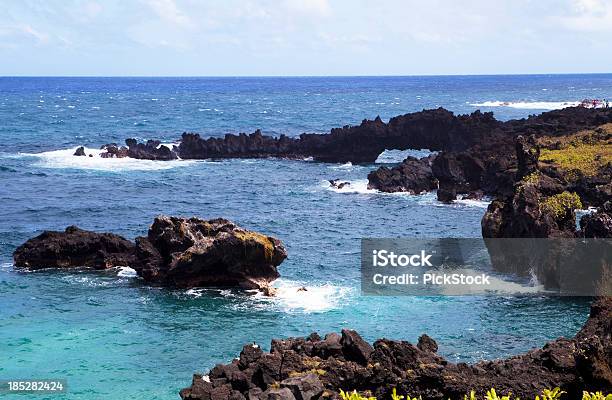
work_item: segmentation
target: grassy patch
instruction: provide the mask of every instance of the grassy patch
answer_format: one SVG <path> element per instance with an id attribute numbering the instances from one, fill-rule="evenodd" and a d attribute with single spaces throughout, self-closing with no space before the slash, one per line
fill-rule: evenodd
<path id="1" fill-rule="evenodd" d="M 595 176 L 601 168 L 609 163 L 612 163 L 612 124 L 605 124 L 593 130 L 582 131 L 575 134 L 557 138 L 542 138 L 540 141 L 541 148 L 539 161 L 543 163 L 547 163 L 561 169 L 567 179 L 572 180 L 578 176 L 578 172 L 585 176 Z"/>

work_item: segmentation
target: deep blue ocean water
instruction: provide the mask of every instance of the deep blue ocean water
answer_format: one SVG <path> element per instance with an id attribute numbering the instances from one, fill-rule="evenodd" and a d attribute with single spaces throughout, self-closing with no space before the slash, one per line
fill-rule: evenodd
<path id="1" fill-rule="evenodd" d="M 469 361 L 507 356 L 540 346 L 559 335 L 572 336 L 588 316 L 587 299 L 503 296 L 491 297 L 379 297 L 359 295 L 359 239 L 363 237 L 480 237 L 480 220 L 488 203 L 466 201 L 451 205 L 437 204 L 434 193 L 420 196 L 381 194 L 365 189 L 366 176 L 376 165 L 325 164 L 305 161 L 267 160 L 184 161 L 162 162 L 71 157 L 75 147 L 85 145 L 92 154 L 100 145 L 133 137 L 175 142 L 184 130 L 216 135 L 261 129 L 266 134 L 320 132 L 380 115 L 384 120 L 403 113 L 441 106 L 456 112 L 493 111 L 500 119 L 519 118 L 588 98 L 612 98 L 612 75 L 546 75 L 528 76 L 301 78 L 0 78 L 0 379 L 67 378 L 67 394 L 35 397 L 54 399 L 178 399 L 178 390 L 190 383 L 191 375 L 237 356 L 243 344 L 255 341 L 268 348 L 271 338 L 355 328 L 369 340 L 384 337 L 414 341 L 425 331 L 440 342 L 440 352 L 454 360 Z M 280 268 L 279 297 L 272 300 L 227 290 L 167 290 L 145 286 L 127 270 L 16 272 L 12 266 L 12 252 L 22 242 L 46 229 L 60 230 L 73 223 L 85 229 L 116 232 L 130 238 L 144 234 L 155 215 L 162 214 L 229 218 L 244 226 L 282 238 L 290 255 Z M 331 190 L 325 181 L 336 178 L 352 181 L 351 190 Z M 379 161 L 400 161 L 403 156 L 389 151 Z M 304 284 L 309 290 L 305 296 L 294 291 Z"/>

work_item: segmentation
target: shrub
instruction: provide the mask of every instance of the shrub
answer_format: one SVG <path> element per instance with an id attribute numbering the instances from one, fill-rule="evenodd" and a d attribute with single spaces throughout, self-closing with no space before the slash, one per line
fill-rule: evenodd
<path id="1" fill-rule="evenodd" d="M 582 400 L 612 400 L 612 393 L 605 395 L 604 396 L 602 392 L 594 392 L 596 393 L 588 392 L 584 391 L 583 394 Z"/>
<path id="2" fill-rule="evenodd" d="M 583 207 L 580 198 L 578 194 L 571 192 L 563 191 L 565 192 L 555 195 L 551 196 L 543 200 L 540 204 L 542 210 L 550 213 L 556 218 L 560 218 L 567 214 L 568 210 L 580 209 Z"/>
<path id="3" fill-rule="evenodd" d="M 558 387 L 551 390 L 549 389 L 544 389 L 541 394 L 535 397 L 535 400 L 560 400 L 565 391 L 563 391 Z M 376 397 L 365 397 L 361 395 L 355 390 L 352 392 L 345 392 L 340 389 L 340 397 L 344 400 L 376 400 Z M 605 395 L 601 392 L 597 392 L 593 393 L 584 391 L 583 394 L 582 400 L 612 400 L 612 393 Z M 500 397 L 494 388 L 491 388 L 486 394 L 484 400 L 521 400 L 517 397 L 513 398 L 511 393 Z M 408 395 L 398 395 L 396 390 L 394 387 L 391 396 L 392 400 L 422 400 L 421 396 L 412 398 Z M 474 391 L 471 391 L 469 396 L 465 395 L 463 400 L 479 400 Z"/>

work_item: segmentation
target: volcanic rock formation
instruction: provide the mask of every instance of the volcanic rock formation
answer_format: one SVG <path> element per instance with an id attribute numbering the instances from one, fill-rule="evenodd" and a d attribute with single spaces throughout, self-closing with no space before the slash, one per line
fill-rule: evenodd
<path id="1" fill-rule="evenodd" d="M 16 267 L 34 270 L 49 268 L 68 268 L 77 266 L 98 269 L 103 269 L 133 264 L 133 256 L 135 249 L 134 243 L 118 235 L 107 233 L 99 233 L 83 230 L 75 226 L 69 226 L 62 232 L 46 231 L 36 237 L 31 239 L 16 249 L 13 255 Z"/>
<path id="2" fill-rule="evenodd" d="M 567 398 L 578 398 L 583 391 L 610 390 L 612 386 L 612 298 L 601 298 L 592 304 L 589 319 L 573 339 L 560 338 L 548 343 L 542 348 L 502 360 L 482 361 L 472 365 L 451 362 L 438 355 L 436 342 L 427 335 L 421 336 L 416 346 L 408 342 L 380 339 L 370 345 L 354 331 L 344 329 L 341 336 L 334 333 L 326 335 L 323 340 L 316 332 L 305 338 L 293 338 L 272 341 L 270 353 L 265 353 L 256 345 L 245 345 L 239 358 L 228 364 L 215 366 L 206 376 L 195 374 L 191 386 L 180 391 L 182 400 L 259 399 L 284 399 L 288 400 L 330 398 L 339 398 L 338 391 L 357 391 L 383 399 L 391 398 L 393 387 L 400 393 L 431 400 L 461 399 L 473 389 L 480 397 L 492 387 L 503 393 L 511 392 L 516 397 L 533 398 L 547 388 L 559 387 L 567 393 Z"/>
<path id="3" fill-rule="evenodd" d="M 385 192 L 407 192 L 413 194 L 417 194 L 437 189 L 437 181 L 434 177 L 431 165 L 435 155 L 419 159 L 412 157 L 407 157 L 400 165 L 390 168 L 383 166 L 376 170 L 368 174 L 368 189 L 376 189 Z"/>
<path id="4" fill-rule="evenodd" d="M 164 286 L 185 288 L 213 286 L 218 287 L 239 287 L 245 289 L 258 289 L 267 294 L 274 294 L 268 283 L 279 277 L 277 268 L 288 255 L 280 240 L 255 232 L 246 230 L 225 219 L 202 220 L 197 218 L 183 218 L 158 216 L 150 227 L 147 237 L 136 237 L 136 244 L 117 235 L 87 231 L 71 226 L 63 232 L 45 232 L 21 245 L 14 253 L 15 267 L 27 269 L 86 267 L 101 269 L 123 266 L 132 267 L 145 282 Z"/>

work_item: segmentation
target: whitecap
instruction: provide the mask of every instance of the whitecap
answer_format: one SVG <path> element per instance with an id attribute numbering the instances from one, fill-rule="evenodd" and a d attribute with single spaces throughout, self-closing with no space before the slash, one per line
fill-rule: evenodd
<path id="1" fill-rule="evenodd" d="M 200 298 L 203 294 L 205 290 L 206 289 L 198 288 L 191 288 L 193 289 L 189 289 L 184 293 L 188 296 L 192 298 Z"/>
<path id="2" fill-rule="evenodd" d="M 552 101 L 520 101 L 516 102 L 508 101 L 487 101 L 479 103 L 470 103 L 471 106 L 480 107 L 504 107 L 520 109 L 548 110 L 563 109 L 563 108 L 579 106 L 582 102 L 578 101 L 560 101 L 556 102 Z"/>
<path id="3" fill-rule="evenodd" d="M 274 308 L 282 310 L 284 312 L 303 312 L 310 313 L 323 312 L 338 308 L 345 304 L 348 298 L 355 289 L 350 287 L 341 286 L 329 283 L 309 283 L 281 278 L 273 282 L 273 286 L 276 290 L 276 295 L 272 297 L 267 297 L 260 293 L 255 294 L 252 298 L 261 308 Z M 256 306 L 257 308 L 257 304 L 250 304 Z"/>
<path id="4" fill-rule="evenodd" d="M 117 273 L 117 276 L 122 277 L 136 277 L 137 275 L 136 271 L 133 269 L 129 267 L 125 266 L 121 267 L 119 267 L 119 269 Z"/>
<path id="5" fill-rule="evenodd" d="M 44 168 L 70 168 L 116 172 L 135 170 L 163 170 L 192 165 L 198 162 L 195 160 L 180 160 L 164 161 L 142 160 L 131 158 L 103 158 L 99 155 L 105 150 L 85 148 L 85 152 L 88 156 L 74 156 L 77 147 L 67 149 L 50 151 L 39 153 L 21 153 L 20 156 L 36 157 L 38 160 L 33 166 Z M 91 153 L 92 157 L 88 157 Z"/>
<path id="6" fill-rule="evenodd" d="M 368 189 L 368 179 L 356 180 L 351 181 L 349 180 L 344 180 L 340 179 L 339 182 L 347 182 L 348 184 L 341 188 L 336 187 L 332 186 L 329 181 L 322 181 L 321 186 L 328 190 L 338 193 L 349 194 L 353 193 L 360 194 L 373 194 L 382 193 L 377 190 L 373 189 Z"/>
<path id="7" fill-rule="evenodd" d="M 486 208 L 490 205 L 491 201 L 489 198 L 483 198 L 479 200 L 473 199 L 459 199 L 455 200 L 454 204 L 457 204 L 462 206 L 471 207 L 482 208 Z"/>
<path id="8" fill-rule="evenodd" d="M 338 308 L 345 303 L 347 298 L 354 289 L 329 283 L 311 284 L 306 284 L 302 282 L 283 279 L 278 279 L 273 286 L 277 289 L 276 296 L 270 299 L 286 311 L 322 312 Z"/>

